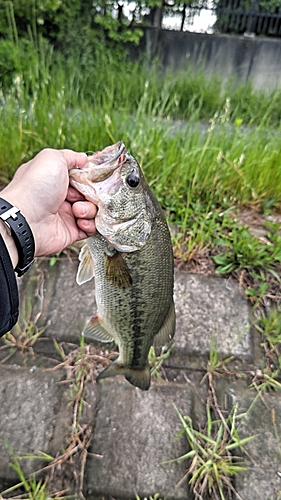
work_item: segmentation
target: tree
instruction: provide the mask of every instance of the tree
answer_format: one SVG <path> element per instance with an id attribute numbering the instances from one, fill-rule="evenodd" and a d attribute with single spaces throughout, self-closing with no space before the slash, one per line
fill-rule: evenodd
<path id="1" fill-rule="evenodd" d="M 71 33 L 76 35 L 77 44 L 86 33 L 91 32 L 91 36 L 101 37 L 103 35 L 109 39 L 117 41 L 134 41 L 138 40 L 142 33 L 134 29 L 134 25 L 123 13 L 123 2 L 114 0 L 0 0 L 0 36 L 6 36 L 7 34 L 21 37 L 26 35 L 29 30 L 33 35 L 38 34 L 43 36 L 53 44 L 60 47 L 67 40 L 71 37 Z"/>

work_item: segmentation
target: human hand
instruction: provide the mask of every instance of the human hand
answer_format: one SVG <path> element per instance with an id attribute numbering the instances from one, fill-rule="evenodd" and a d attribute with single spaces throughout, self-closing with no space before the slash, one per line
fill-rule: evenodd
<path id="1" fill-rule="evenodd" d="M 35 241 L 35 256 L 41 256 L 59 252 L 74 241 L 81 240 L 96 233 L 94 220 L 97 210 L 96 206 L 90 202 L 85 200 L 82 195 L 69 185 L 68 170 L 77 166 L 81 168 L 88 162 L 86 154 L 67 150 L 44 149 L 36 156 L 17 170 L 10 184 L 1 191 L 1 196 L 21 210 L 32 230 Z"/>

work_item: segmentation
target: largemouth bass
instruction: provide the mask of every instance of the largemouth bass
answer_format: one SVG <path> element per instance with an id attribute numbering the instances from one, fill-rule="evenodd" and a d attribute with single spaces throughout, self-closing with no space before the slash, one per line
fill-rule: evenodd
<path id="1" fill-rule="evenodd" d="M 70 184 L 99 207 L 95 220 L 98 233 L 94 237 L 89 237 L 79 256 L 80 261 L 76 279 L 79 285 L 95 277 L 95 289 L 97 308 L 97 313 L 85 327 L 82 333 L 87 339 L 93 339 L 103 342 L 116 342 L 119 349 L 119 357 L 98 375 L 97 380 L 121 374 L 132 384 L 146 391 L 150 386 L 150 370 L 148 360 L 148 355 L 151 345 L 163 346 L 173 337 L 175 330 L 175 312 L 173 298 L 173 276 L 174 268 L 172 246 L 169 230 L 160 205 L 149 187 L 137 162 L 127 151 L 122 141 L 89 157 L 89 163 L 82 169 L 71 169 L 70 174 Z"/>

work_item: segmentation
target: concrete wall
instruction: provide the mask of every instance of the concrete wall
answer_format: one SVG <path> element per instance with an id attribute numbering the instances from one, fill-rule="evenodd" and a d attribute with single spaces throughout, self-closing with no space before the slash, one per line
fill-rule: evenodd
<path id="1" fill-rule="evenodd" d="M 210 75 L 218 74 L 223 82 L 232 77 L 240 83 L 251 81 L 255 89 L 269 92 L 281 86 L 281 39 L 254 38 L 238 36 L 192 33 L 146 28 L 139 49 L 135 49 L 132 54 L 137 55 L 137 50 L 144 52 L 150 57 L 158 54 L 165 67 L 202 68 Z"/>

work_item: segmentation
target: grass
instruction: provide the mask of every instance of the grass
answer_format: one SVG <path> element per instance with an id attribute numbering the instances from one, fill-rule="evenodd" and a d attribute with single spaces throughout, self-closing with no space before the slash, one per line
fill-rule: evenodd
<path id="1" fill-rule="evenodd" d="M 270 349 L 276 349 L 281 342 L 281 313 L 280 308 L 273 308 L 269 311 L 268 315 L 264 312 L 258 320 L 256 326 L 257 328 L 263 336 L 268 345 Z M 279 356 L 279 352 L 277 350 L 278 354 Z"/>
<path id="2" fill-rule="evenodd" d="M 281 177 L 279 168 L 280 160 L 280 150 L 278 137 L 274 137 L 268 132 L 254 129 L 246 133 L 237 128 L 217 128 L 210 125 L 204 134 L 200 133 L 199 126 L 190 122 L 181 131 L 174 131 L 174 123 L 167 117 L 152 119 L 157 112 L 157 106 L 147 116 L 147 104 L 140 100 L 133 118 L 130 110 L 105 109 L 86 101 L 67 107 L 67 97 L 53 88 L 54 82 L 48 87 L 48 94 L 41 93 L 32 101 L 20 103 L 13 94 L 3 99 L 3 106 L 0 110 L 2 124 L 0 130 L 1 145 L 0 154 L 1 176 L 4 182 L 10 178 L 17 165 L 31 157 L 44 147 L 62 148 L 67 147 L 84 151 L 95 150 L 122 139 L 140 163 L 149 181 L 163 205 L 171 214 L 176 213 L 176 217 L 184 227 L 186 223 L 188 210 L 191 203 L 200 198 L 213 204 L 214 197 L 218 204 L 250 204 L 255 207 L 272 204 L 272 208 L 280 208 L 280 197 Z"/>
<path id="3" fill-rule="evenodd" d="M 48 492 L 48 479 L 37 479 L 35 474 L 31 475 L 31 477 L 27 478 L 24 473 L 17 457 L 13 455 L 10 465 L 12 469 L 16 472 L 20 480 L 20 482 L 0 493 L 0 498 L 2 499 L 6 498 L 9 499 L 13 498 L 15 500 L 19 499 L 24 500 L 51 500 L 64 499 L 68 497 L 63 496 L 64 491 L 58 492 L 54 496 L 50 496 Z"/>
<path id="4" fill-rule="evenodd" d="M 151 495 L 145 500 L 166 500 L 164 499 L 166 498 L 162 499 L 160 494 L 158 493 L 154 494 L 153 496 Z M 137 493 L 136 496 L 135 500 L 141 500 L 139 496 L 138 495 Z"/>
<path id="5" fill-rule="evenodd" d="M 29 354 L 33 355 L 33 347 L 46 328 L 42 327 L 40 328 L 32 321 L 26 321 L 21 318 L 19 323 L 18 321 L 13 330 L 9 332 L 3 337 L 4 345 L 0 347 L 0 351 L 5 349 L 9 351 L 9 354 L 0 362 L 2 363 L 6 362 L 18 351 L 24 354 Z M 20 321 L 23 325 L 24 326 L 20 326 Z"/>
<path id="6" fill-rule="evenodd" d="M 216 389 L 216 379 L 224 375 L 234 375 L 225 366 L 234 359 L 232 355 L 222 361 L 212 338 L 210 345 L 210 355 L 205 374 L 201 382 L 207 381 L 208 396 L 205 405 L 206 415 L 204 424 L 199 423 L 195 424 L 190 416 L 183 416 L 175 404 L 173 404 L 176 413 L 181 423 L 182 429 L 175 438 L 183 436 L 187 439 L 189 451 L 176 459 L 170 460 L 164 463 L 169 463 L 183 461 L 187 461 L 187 471 L 185 475 L 177 486 L 187 479 L 195 499 L 229 500 L 235 498 L 242 500 L 234 486 L 234 479 L 236 475 L 248 469 L 243 457 L 245 453 L 249 457 L 248 453 L 244 446 L 257 437 L 253 435 L 240 438 L 242 420 L 248 416 L 253 404 L 249 408 L 246 413 L 238 414 L 238 406 L 236 402 L 229 412 L 223 407 L 218 404 Z M 186 381 L 190 383 L 189 379 L 185 376 Z"/>
<path id="7" fill-rule="evenodd" d="M 188 460 L 190 464 L 187 473 L 192 490 L 196 498 L 203 499 L 222 500 L 231 499 L 234 492 L 236 498 L 241 499 L 235 490 L 231 482 L 232 477 L 241 472 L 246 470 L 246 465 L 242 462 L 240 457 L 236 457 L 232 455 L 232 451 L 238 448 L 240 451 L 244 451 L 244 445 L 256 437 L 250 436 L 240 440 L 237 429 L 237 422 L 242 416 L 237 414 L 237 407 L 234 407 L 232 412 L 225 421 L 219 420 L 213 420 L 210 407 L 207 405 L 206 409 L 207 413 L 207 418 L 205 427 L 199 431 L 193 427 L 192 419 L 188 416 L 183 417 L 176 406 L 174 405 L 175 410 L 181 422 L 183 429 L 177 437 L 185 434 L 190 448 L 190 451 L 177 459 L 177 461 Z"/>
<path id="8" fill-rule="evenodd" d="M 29 289 L 28 293 L 26 292 L 22 301 L 21 308 L 18 321 L 12 330 L 6 333 L 3 337 L 3 344 L 0 348 L 0 351 L 9 352 L 0 362 L 4 363 L 11 359 L 15 353 L 19 352 L 23 355 L 29 355 L 34 356 L 33 348 L 36 343 L 42 336 L 47 326 L 39 326 L 39 321 L 42 313 L 44 290 L 44 279 L 42 273 L 38 273 L 38 276 L 33 276 L 30 280 Z"/>
<path id="9" fill-rule="evenodd" d="M 182 221 L 191 194 L 195 197 L 212 192 L 222 204 L 224 197 L 238 203 L 251 203 L 259 205 L 273 199 L 272 204 L 278 206 L 281 181 L 279 168 L 280 158 L 279 136 L 269 129 L 265 114 L 270 117 L 273 97 L 267 98 L 267 112 L 260 117 L 245 116 L 246 112 L 237 108 L 236 97 L 237 90 L 223 89 L 217 78 L 210 82 L 201 74 L 195 75 L 188 72 L 162 76 L 160 91 L 157 64 L 148 71 L 144 64 L 127 62 L 126 71 L 120 73 L 120 61 L 109 53 L 95 54 L 95 59 L 87 71 L 75 61 L 62 62 L 42 41 L 37 49 L 29 47 L 33 70 L 18 67 L 18 71 L 8 89 L 3 89 L 1 98 L 0 159 L 2 179 L 7 181 L 20 162 L 29 158 L 45 146 L 58 148 L 67 147 L 86 151 L 102 147 L 111 142 L 123 139 L 142 165 L 149 180 L 161 196 L 163 203 L 169 210 L 176 209 Z M 203 135 L 196 123 L 200 120 L 211 121 Z M 179 131 L 175 129 L 174 120 L 189 120 L 187 126 L 183 123 Z M 255 128 L 242 129 L 243 122 L 248 122 Z M 274 124 L 278 130 L 280 120 Z M 190 102 L 182 101 L 188 97 Z"/>
<path id="10" fill-rule="evenodd" d="M 210 357 L 206 368 L 206 372 L 201 382 L 206 382 L 208 397 L 204 403 L 206 414 L 203 424 L 199 422 L 195 424 L 192 416 L 183 416 L 175 404 L 173 405 L 182 427 L 181 431 L 176 435 L 176 439 L 185 436 L 188 444 L 188 451 L 184 455 L 166 462 L 166 464 L 174 462 L 186 461 L 187 471 L 176 487 L 187 479 L 194 498 L 201 500 L 225 500 L 242 499 L 235 487 L 235 477 L 242 472 L 247 471 L 248 466 L 244 460 L 245 455 L 252 460 L 245 446 L 257 437 L 256 435 L 245 436 L 242 426 L 244 420 L 249 414 L 255 402 L 260 396 L 259 392 L 246 412 L 238 414 L 238 403 L 233 404 L 231 410 L 226 410 L 224 403 L 219 404 L 217 399 L 216 384 L 217 379 L 223 375 L 238 376 L 236 371 L 230 372 L 225 366 L 235 358 L 231 356 L 225 359 L 220 359 L 216 344 L 212 338 L 210 344 Z M 278 429 L 275 424 L 274 430 L 279 445 Z M 190 380 L 185 376 L 186 381 L 190 384 Z M 199 394 L 195 389 L 196 398 Z"/>
<path id="11" fill-rule="evenodd" d="M 271 389 L 277 390 L 277 389 L 281 390 L 281 382 L 280 384 L 281 376 L 281 316 L 280 305 L 267 310 L 262 310 L 255 323 L 257 329 L 261 335 L 261 345 L 263 346 L 265 353 L 265 364 L 262 368 L 259 377 L 253 381 L 253 385 L 261 392 L 267 391 Z"/>
<path id="12" fill-rule="evenodd" d="M 151 346 L 148 357 L 148 360 L 150 364 L 151 375 L 156 377 L 158 380 L 162 380 L 164 377 L 166 380 L 165 372 L 163 367 L 163 363 L 168 359 L 171 353 L 171 352 L 175 345 L 173 342 L 171 346 L 166 346 L 162 347 L 160 354 L 158 356 L 155 352 L 154 346 Z"/>

